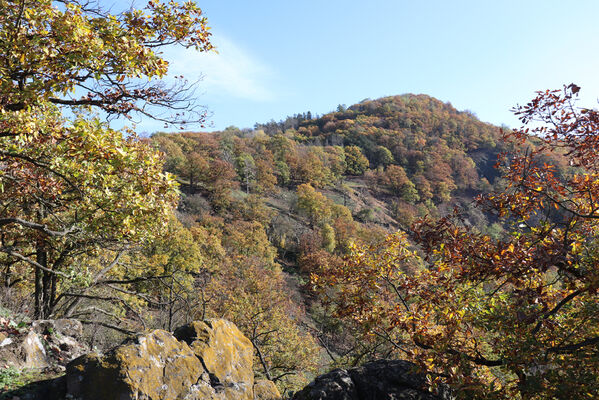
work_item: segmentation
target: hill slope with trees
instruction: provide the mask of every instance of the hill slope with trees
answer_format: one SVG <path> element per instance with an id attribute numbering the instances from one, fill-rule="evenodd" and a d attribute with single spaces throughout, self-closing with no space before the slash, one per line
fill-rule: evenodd
<path id="1" fill-rule="evenodd" d="M 450 105 L 424 95 L 404 95 L 368 101 L 315 118 L 308 113 L 294 116 L 278 123 L 257 124 L 255 129 L 228 128 L 218 132 L 157 133 L 147 140 L 164 153 L 166 170 L 177 177 L 182 192 L 177 214 L 185 229 L 200 233 L 205 253 L 213 255 L 208 265 L 219 265 L 205 274 L 200 286 L 206 314 L 232 319 L 251 338 L 261 357 L 262 374 L 277 381 L 277 376 L 307 371 L 335 362 L 358 361 L 360 351 L 373 355 L 382 353 L 359 347 L 366 344 L 353 336 L 347 326 L 342 328 L 330 318 L 328 307 L 311 288 L 309 276 L 324 269 L 339 266 L 356 245 L 373 245 L 384 240 L 386 235 L 399 229 L 407 229 L 417 217 L 445 215 L 459 205 L 467 210 L 466 217 L 473 229 L 498 236 L 502 228 L 481 211 L 470 206 L 476 196 L 498 185 L 498 173 L 493 167 L 499 154 L 507 149 L 499 128 L 482 122 L 469 112 L 459 112 Z"/>
<path id="2" fill-rule="evenodd" d="M 174 327 L 213 316 L 232 320 L 252 343 L 256 375 L 274 381 L 282 391 L 298 389 L 320 370 L 387 357 L 408 357 L 431 373 L 431 383 L 441 380 L 473 398 L 531 398 L 598 397 L 597 242 L 598 200 L 597 111 L 575 107 L 579 86 L 544 92 L 516 111 L 527 128 L 505 131 L 429 96 L 409 94 L 370 100 L 317 117 L 308 112 L 244 129 L 231 127 L 219 132 L 159 133 L 140 139 L 131 130 L 110 128 L 111 118 L 151 117 L 167 124 L 203 123 L 206 115 L 184 79 L 167 88 L 162 80 L 169 67 L 160 50 L 173 44 L 206 52 L 213 50 L 206 19 L 195 3 L 149 2 L 145 8 L 113 12 L 84 0 L 0 0 L 0 110 L 0 313 L 42 319 L 73 318 L 84 324 L 89 345 L 105 348 L 142 329 Z M 2 335 L 19 329 L 2 318 Z"/>

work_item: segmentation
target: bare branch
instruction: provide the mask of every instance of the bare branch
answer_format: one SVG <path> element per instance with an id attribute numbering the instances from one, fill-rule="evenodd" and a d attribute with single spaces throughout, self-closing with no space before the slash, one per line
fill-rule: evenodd
<path id="1" fill-rule="evenodd" d="M 136 332 L 107 323 L 98 321 L 84 320 L 79 320 L 81 323 L 89 325 L 99 325 L 128 335 L 132 335 L 136 334 Z"/>
<path id="2" fill-rule="evenodd" d="M 47 225 L 41 224 L 36 223 L 24 220 L 20 218 L 0 218 L 0 227 L 11 224 L 18 224 L 22 226 L 40 231 L 50 236 L 61 237 L 66 236 L 72 233 L 78 232 L 80 228 L 73 226 L 63 231 L 56 231 L 49 229 Z"/>
<path id="3" fill-rule="evenodd" d="M 49 268 L 45 267 L 37 262 L 21 254 L 16 252 L 9 248 L 0 248 L 0 252 L 2 252 L 10 256 L 14 257 L 31 265 L 39 269 L 51 274 L 63 277 L 64 278 L 69 279 L 69 276 L 59 271 L 56 271 Z"/>

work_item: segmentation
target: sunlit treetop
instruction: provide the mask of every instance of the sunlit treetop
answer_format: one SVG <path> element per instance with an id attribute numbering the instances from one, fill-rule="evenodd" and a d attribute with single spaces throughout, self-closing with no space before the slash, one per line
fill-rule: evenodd
<path id="1" fill-rule="evenodd" d="M 0 108 L 9 111 L 21 110 L 46 101 L 63 106 L 91 106 L 102 110 L 112 116 L 124 115 L 131 118 L 137 113 L 171 123 L 201 123 L 205 116 L 204 110 L 194 105 L 192 86 L 181 77 L 176 84 L 169 86 L 159 80 L 168 72 L 168 62 L 161 56 L 161 50 L 167 46 L 177 45 L 195 48 L 199 51 L 209 51 L 213 48 L 209 40 L 211 35 L 202 12 L 194 2 L 185 3 L 149 1 L 144 8 L 113 13 L 94 2 L 79 0 L 0 0 Z"/>

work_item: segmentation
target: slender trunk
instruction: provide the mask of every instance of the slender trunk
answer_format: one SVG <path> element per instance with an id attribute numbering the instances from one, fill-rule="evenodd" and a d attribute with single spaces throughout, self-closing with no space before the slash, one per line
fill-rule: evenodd
<path id="1" fill-rule="evenodd" d="M 168 301 L 169 305 L 168 316 L 168 331 L 170 332 L 172 329 L 173 309 L 173 299 L 172 301 L 173 293 L 173 278 L 171 278 L 171 281 L 169 289 L 169 296 Z"/>
<path id="2" fill-rule="evenodd" d="M 35 272 L 35 299 L 34 318 L 38 319 L 42 319 L 45 317 L 44 314 L 45 295 L 44 286 L 44 271 L 36 267 Z M 37 245 L 36 258 L 37 263 L 45 267 L 47 266 L 47 253 L 44 249 L 41 241 L 39 241 Z"/>
<path id="3" fill-rule="evenodd" d="M 42 275 L 40 270 L 36 268 L 35 271 L 35 284 L 34 295 L 35 299 L 34 310 L 34 319 L 39 319 L 41 314 L 42 294 Z M 39 259 L 36 261 L 39 262 Z"/>
<path id="4" fill-rule="evenodd" d="M 201 292 L 202 304 L 202 311 L 201 320 L 204 320 L 206 317 L 206 306 L 207 306 L 205 298 L 205 294 L 203 289 L 201 289 L 200 294 Z"/>
<path id="5" fill-rule="evenodd" d="M 7 264 L 4 271 L 4 277 L 3 279 L 4 287 L 7 288 L 11 287 L 11 265 L 9 264 Z"/>
<path id="6" fill-rule="evenodd" d="M 50 290 L 49 273 L 39 268 L 35 268 L 35 302 L 34 317 L 37 319 L 46 319 L 48 295 Z M 44 240 L 40 238 L 37 240 L 36 247 L 36 260 L 39 265 L 46 268 L 48 267 L 48 255 Z M 38 211 L 38 217 L 40 222 L 44 220 L 45 216 L 45 209 L 43 205 L 40 205 L 40 209 Z"/>
<path id="7" fill-rule="evenodd" d="M 48 318 L 51 313 L 51 304 L 52 278 L 53 274 L 45 271 L 42 272 L 43 278 L 42 282 L 43 286 L 43 297 L 42 308 L 43 312 L 41 318 L 45 319 Z M 44 251 L 45 254 L 44 257 L 46 260 L 46 264 L 41 264 L 47 267 L 47 252 Z"/>
<path id="8" fill-rule="evenodd" d="M 57 276 L 53 274 L 50 277 L 50 290 L 48 298 L 48 316 L 50 316 L 53 312 L 54 308 L 56 304 L 56 294 Z M 55 267 L 56 269 L 56 264 Z"/>
<path id="9" fill-rule="evenodd" d="M 252 339 L 251 341 L 254 347 L 255 348 L 261 364 L 263 368 L 265 375 L 268 380 L 272 380 L 272 377 L 269 370 L 268 365 L 261 350 L 257 345 L 255 340 Z"/>

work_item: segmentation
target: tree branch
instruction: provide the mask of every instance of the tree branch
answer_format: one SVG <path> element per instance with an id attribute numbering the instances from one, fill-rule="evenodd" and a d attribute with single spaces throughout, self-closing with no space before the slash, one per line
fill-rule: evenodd
<path id="1" fill-rule="evenodd" d="M 444 352 L 462 357 L 478 365 L 482 365 L 491 367 L 496 366 L 500 366 L 504 364 L 504 361 L 500 359 L 498 360 L 489 360 L 483 357 L 477 356 L 479 357 L 474 357 L 462 352 L 449 348 Z M 418 340 L 414 339 L 414 342 L 417 346 L 427 350 L 431 350 L 435 348 L 422 342 Z"/>
<path id="2" fill-rule="evenodd" d="M 273 380 L 269 370 L 268 366 L 261 350 L 257 345 L 253 339 L 251 341 L 253 345 L 256 350 L 261 364 L 264 370 L 266 376 L 268 380 Z"/>
<path id="3" fill-rule="evenodd" d="M 36 223 L 24 220 L 20 218 L 0 218 L 0 227 L 11 224 L 18 224 L 22 226 L 40 231 L 46 234 L 51 236 L 62 237 L 79 231 L 79 228 L 73 226 L 63 231 L 56 231 L 49 229 L 47 225 L 41 224 Z"/>
<path id="4" fill-rule="evenodd" d="M 543 321 L 547 320 L 551 316 L 558 312 L 561 308 L 571 300 L 588 290 L 588 288 L 584 288 L 586 289 L 581 289 L 573 292 L 560 301 L 553 309 L 544 314 L 543 318 L 540 320 L 532 331 L 533 334 L 536 334 L 540 329 L 542 325 Z"/>
<path id="5" fill-rule="evenodd" d="M 568 345 L 562 346 L 550 347 L 547 351 L 551 353 L 559 353 L 564 354 L 564 353 L 568 354 L 576 351 L 588 346 L 592 346 L 598 344 L 599 344 L 599 337 L 591 337 L 593 338 L 588 338 L 580 342 Z"/>
<path id="6" fill-rule="evenodd" d="M 136 332 L 110 324 L 104 322 L 87 320 L 79 320 L 81 323 L 89 325 L 99 325 L 128 335 L 132 335 L 136 334 Z"/>
<path id="7" fill-rule="evenodd" d="M 43 266 L 37 262 L 19 253 L 15 252 L 9 248 L 0 248 L 0 252 L 2 252 L 10 256 L 18 258 L 18 259 L 27 263 L 39 269 L 44 271 L 64 278 L 69 280 L 69 276 L 59 271 L 56 271 Z"/>

